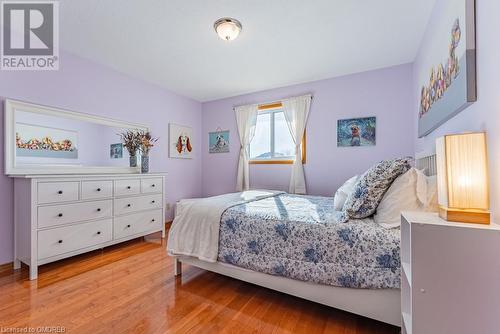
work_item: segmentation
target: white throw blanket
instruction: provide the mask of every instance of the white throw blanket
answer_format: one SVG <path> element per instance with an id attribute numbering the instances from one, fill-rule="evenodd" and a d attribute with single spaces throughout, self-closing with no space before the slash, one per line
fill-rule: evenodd
<path id="1" fill-rule="evenodd" d="M 169 232 L 167 247 L 169 255 L 186 255 L 196 257 L 201 260 L 209 262 L 216 262 L 218 255 L 219 230 L 221 217 L 225 210 L 236 205 L 282 194 L 283 192 L 267 190 L 252 190 L 242 192 L 226 194 L 207 198 L 181 200 L 177 205 L 176 210 L 176 215 Z"/>

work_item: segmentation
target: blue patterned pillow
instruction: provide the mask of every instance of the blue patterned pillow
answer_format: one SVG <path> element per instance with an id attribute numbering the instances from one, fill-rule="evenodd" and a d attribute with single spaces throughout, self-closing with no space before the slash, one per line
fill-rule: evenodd
<path id="1" fill-rule="evenodd" d="M 413 159 L 409 157 L 382 161 L 372 167 L 362 175 L 356 183 L 352 192 L 348 197 L 343 207 L 344 215 L 345 219 L 359 219 L 367 217 L 374 214 L 383 196 L 396 178 L 407 171 L 411 168 L 411 163 Z"/>

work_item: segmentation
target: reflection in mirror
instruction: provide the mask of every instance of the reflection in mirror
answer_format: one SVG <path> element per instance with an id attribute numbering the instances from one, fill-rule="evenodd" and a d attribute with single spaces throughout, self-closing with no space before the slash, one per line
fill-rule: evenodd
<path id="1" fill-rule="evenodd" d="M 9 104 L 6 108 L 6 115 L 11 122 L 6 122 L 6 133 L 13 137 L 5 142 L 12 142 L 10 148 L 6 152 L 6 158 L 9 150 L 12 152 L 10 165 L 5 164 L 13 175 L 12 169 L 41 169 L 55 168 L 64 173 L 68 173 L 76 170 L 80 173 L 85 173 L 87 169 L 92 167 L 94 172 L 137 172 L 137 168 L 129 169 L 129 154 L 121 143 L 120 133 L 128 129 L 146 130 L 146 127 L 79 113 L 71 112 L 9 100 Z"/>
<path id="2" fill-rule="evenodd" d="M 64 164 L 84 166 L 115 166 L 128 167 L 128 152 L 122 148 L 118 134 L 122 129 L 85 121 L 69 119 L 54 116 L 16 110 L 15 114 L 16 122 L 16 165 L 31 164 Z"/>

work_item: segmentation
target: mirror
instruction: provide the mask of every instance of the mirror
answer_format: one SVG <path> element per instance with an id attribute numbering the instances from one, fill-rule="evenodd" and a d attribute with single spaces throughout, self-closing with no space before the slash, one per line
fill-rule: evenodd
<path id="1" fill-rule="evenodd" d="M 147 127 L 143 125 L 120 121 L 87 114 L 70 111 L 7 99 L 5 103 L 5 173 L 9 175 L 44 174 L 84 174 L 107 173 L 136 173 L 141 170 L 137 167 L 129 168 L 129 155 L 127 151 L 121 144 L 121 139 L 118 134 L 127 130 L 137 130 L 148 131 Z"/>

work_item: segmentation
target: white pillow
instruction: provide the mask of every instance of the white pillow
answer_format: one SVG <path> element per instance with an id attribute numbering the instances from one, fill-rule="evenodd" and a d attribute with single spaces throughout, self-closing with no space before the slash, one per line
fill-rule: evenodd
<path id="1" fill-rule="evenodd" d="M 427 177 L 427 206 L 425 211 L 427 211 L 438 212 L 439 208 L 438 200 L 437 185 L 437 176 L 429 176 L 431 177 Z"/>
<path id="2" fill-rule="evenodd" d="M 400 226 L 401 214 L 402 211 L 434 211 L 434 204 L 436 189 L 435 180 L 433 184 L 433 179 L 426 176 L 419 170 L 413 168 L 396 179 L 385 194 L 377 209 L 374 219 L 375 222 L 386 228 L 392 228 Z"/>
<path id="3" fill-rule="evenodd" d="M 356 175 L 346 181 L 336 192 L 334 196 L 334 208 L 337 212 L 342 210 L 348 196 L 353 190 L 356 183 L 359 178 L 359 175 Z"/>

